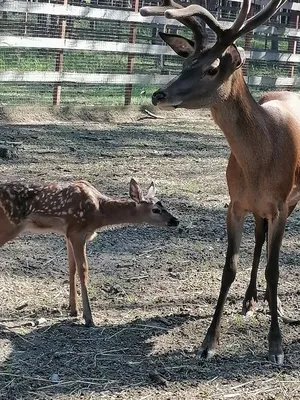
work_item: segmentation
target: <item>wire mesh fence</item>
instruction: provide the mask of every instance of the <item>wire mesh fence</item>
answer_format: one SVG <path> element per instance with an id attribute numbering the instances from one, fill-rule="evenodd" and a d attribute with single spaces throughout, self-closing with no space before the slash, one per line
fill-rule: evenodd
<path id="1" fill-rule="evenodd" d="M 66 0 L 10 1 L 0 0 L 0 105 L 43 104 L 116 105 L 146 103 L 150 101 L 152 91 L 158 86 L 158 82 L 168 81 L 169 77 L 177 74 L 181 70 L 182 60 L 165 46 L 158 35 L 159 30 L 176 32 L 191 38 L 191 33 L 179 24 L 163 19 L 144 22 L 137 12 L 139 7 L 146 4 L 137 1 L 119 0 Z M 298 30 L 300 9 L 297 2 L 287 2 L 276 16 L 266 25 L 238 40 L 238 44 L 246 48 L 248 60 L 244 72 L 248 83 L 255 94 L 276 87 L 297 90 L 300 85 L 300 81 L 297 77 L 300 71 L 300 35 Z M 206 0 L 207 7 L 222 21 L 230 21 L 234 19 L 240 7 L 239 1 L 215 0 Z M 265 4 L 263 0 L 258 0 L 252 6 L 252 11 L 256 12 Z M 210 31 L 211 41 L 215 37 Z"/>

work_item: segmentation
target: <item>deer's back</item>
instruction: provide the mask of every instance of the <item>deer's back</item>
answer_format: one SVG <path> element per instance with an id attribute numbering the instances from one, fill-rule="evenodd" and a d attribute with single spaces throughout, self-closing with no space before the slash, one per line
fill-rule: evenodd
<path id="1" fill-rule="evenodd" d="M 266 124 L 270 139 L 270 145 L 273 146 L 273 155 L 281 154 L 280 160 L 286 165 L 289 161 L 295 163 L 300 166 L 300 96 L 295 93 L 285 91 L 281 92 L 272 92 L 267 94 L 260 99 L 259 103 L 266 112 L 264 120 Z"/>
<path id="2" fill-rule="evenodd" d="M 289 115 L 293 115 L 293 116 L 298 123 L 300 129 L 300 96 L 296 93 L 285 91 L 280 92 L 271 92 L 266 94 L 257 102 L 265 108 L 271 107 L 273 106 L 281 109 L 284 116 L 285 114 L 288 121 Z"/>

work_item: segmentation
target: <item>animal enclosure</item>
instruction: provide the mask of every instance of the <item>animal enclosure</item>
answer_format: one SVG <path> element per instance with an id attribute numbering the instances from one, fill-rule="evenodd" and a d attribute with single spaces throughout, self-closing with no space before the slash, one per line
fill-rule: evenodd
<path id="1" fill-rule="evenodd" d="M 182 62 L 179 57 L 163 44 L 158 35 L 158 30 L 183 33 L 189 35 L 185 28 L 176 21 L 163 18 L 142 18 L 138 12 L 140 6 L 148 4 L 147 1 L 140 2 L 93 0 L 59 0 L 19 1 L 3 0 L 0 4 L 0 105 L 44 104 L 115 105 L 149 103 L 152 91 L 156 86 L 167 82 L 180 71 Z M 270 22 L 239 40 L 238 44 L 245 48 L 248 61 L 244 69 L 245 78 L 254 93 L 258 95 L 262 92 L 274 87 L 298 90 L 300 85 L 299 22 L 300 5 L 296 2 L 287 2 Z M 234 19 L 239 8 L 240 1 L 208 0 L 206 5 L 224 25 Z M 256 12 L 265 5 L 265 0 L 259 0 L 252 4 L 251 13 Z"/>
<path id="2" fill-rule="evenodd" d="M 89 293 L 96 328 L 89 329 L 82 327 L 82 320 L 71 322 L 67 309 L 68 301 L 67 258 L 64 240 L 56 235 L 23 235 L 1 248 L 1 285 L 0 324 L 0 397 L 4 399 L 110 400 L 205 399 L 282 400 L 299 398 L 299 370 L 300 366 L 299 327 L 282 324 L 286 362 L 280 369 L 266 361 L 267 344 L 268 306 L 263 300 L 265 286 L 263 258 L 259 271 L 258 286 L 259 301 L 257 313 L 251 319 L 241 316 L 242 302 L 248 282 L 253 250 L 253 220 L 248 218 L 243 237 L 238 275 L 230 291 L 222 326 L 220 357 L 202 363 L 197 352 L 209 324 L 218 293 L 226 249 L 225 219 L 229 198 L 225 181 L 225 173 L 229 152 L 225 139 L 206 113 L 177 112 L 169 114 L 171 121 L 138 119 L 130 113 L 115 123 L 47 124 L 30 124 L 1 126 L 0 139 L 24 143 L 17 157 L 1 163 L 6 179 L 70 181 L 85 178 L 108 195 L 128 198 L 128 178 L 134 176 L 144 187 L 152 179 L 156 182 L 161 202 L 182 222 L 182 232 L 149 227 L 128 227 L 100 233 L 87 247 L 90 269 Z M 297 209 L 289 219 L 282 249 L 279 293 L 286 315 L 298 318 L 300 313 L 299 270 L 300 261 L 299 246 L 300 217 Z"/>

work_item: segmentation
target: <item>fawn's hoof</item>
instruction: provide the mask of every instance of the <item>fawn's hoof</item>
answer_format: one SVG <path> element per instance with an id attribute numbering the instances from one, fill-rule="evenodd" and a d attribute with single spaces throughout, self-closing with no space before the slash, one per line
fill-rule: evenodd
<path id="1" fill-rule="evenodd" d="M 78 317 L 78 311 L 76 310 L 71 310 L 70 312 L 70 316 L 73 317 Z"/>

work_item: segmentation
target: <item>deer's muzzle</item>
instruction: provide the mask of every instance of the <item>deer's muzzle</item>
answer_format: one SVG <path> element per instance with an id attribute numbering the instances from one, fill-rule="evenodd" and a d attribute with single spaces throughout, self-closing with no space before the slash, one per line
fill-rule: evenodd
<path id="1" fill-rule="evenodd" d="M 170 227 L 177 227 L 179 224 L 179 220 L 177 218 L 173 217 L 168 221 L 167 225 Z"/>
<path id="2" fill-rule="evenodd" d="M 159 89 L 158 91 L 157 89 L 157 91 L 153 93 L 152 97 L 152 101 L 153 105 L 157 105 L 161 102 L 166 98 L 166 96 L 165 92 Z"/>

